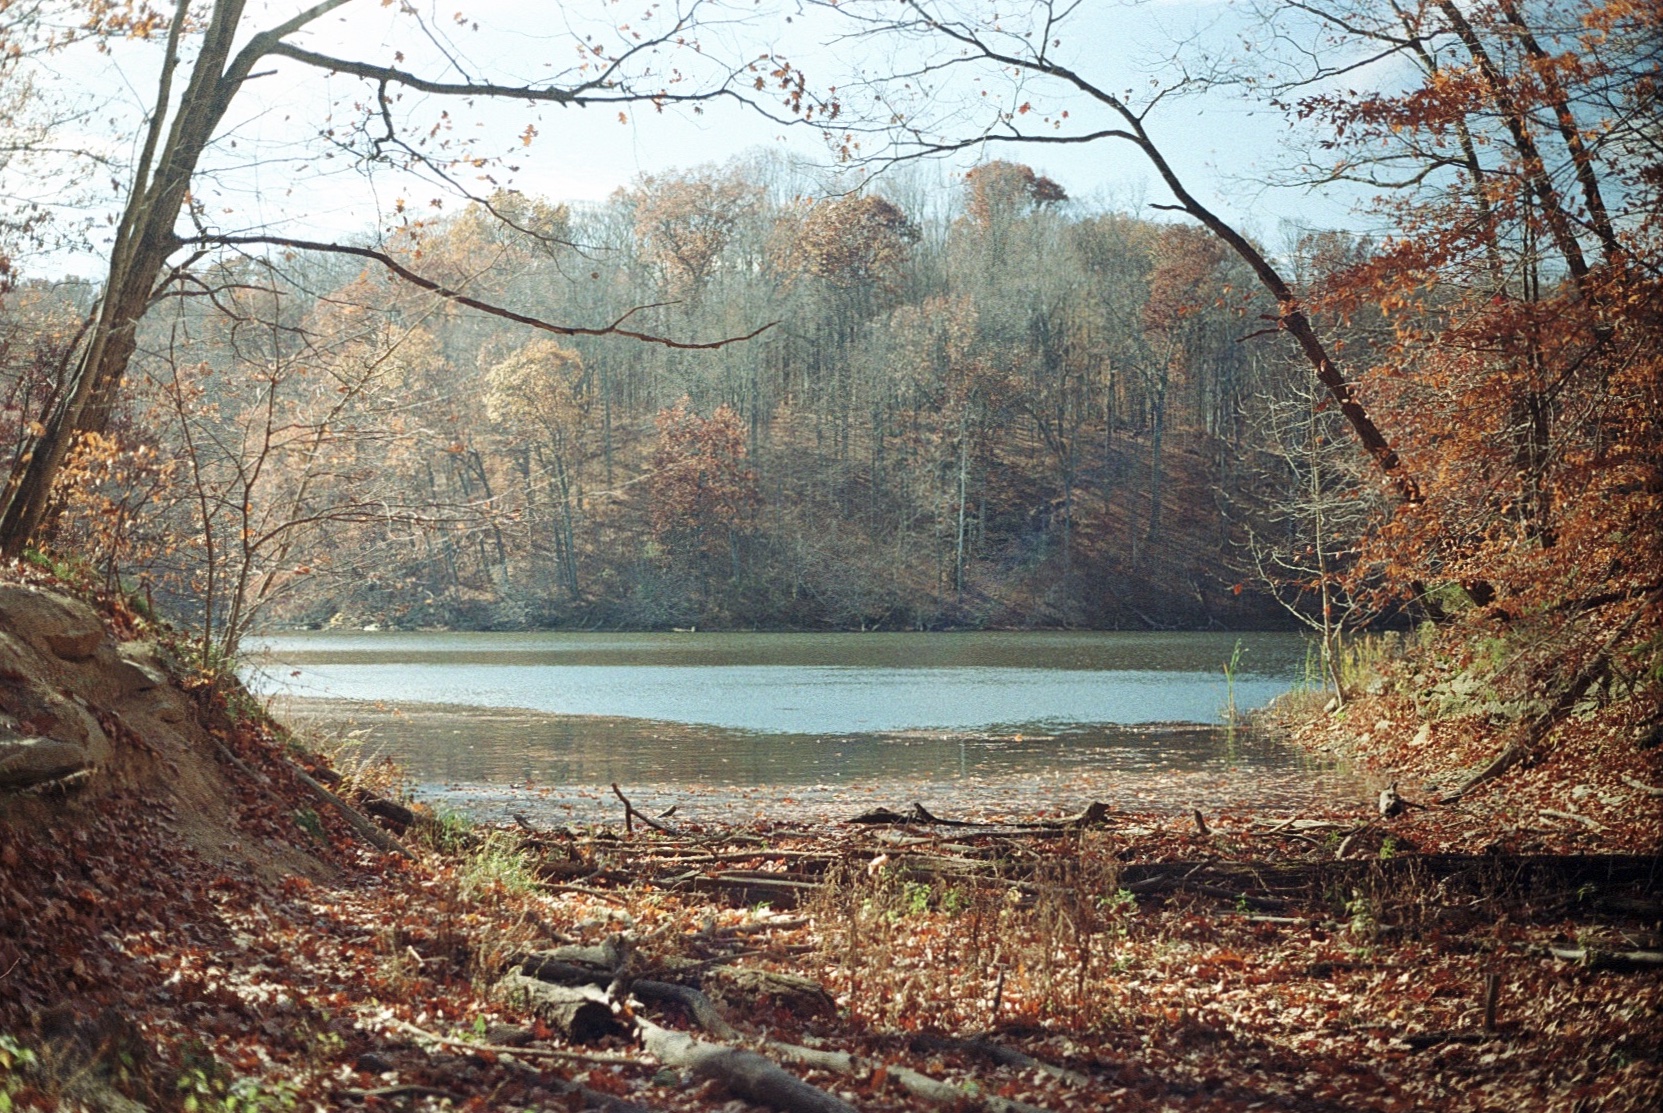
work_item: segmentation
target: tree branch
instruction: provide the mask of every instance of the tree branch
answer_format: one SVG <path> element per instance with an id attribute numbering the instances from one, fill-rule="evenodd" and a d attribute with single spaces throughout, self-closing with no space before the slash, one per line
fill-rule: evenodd
<path id="1" fill-rule="evenodd" d="M 641 307 L 631 309 L 606 326 L 594 327 L 560 325 L 475 298 L 416 273 L 385 252 L 370 248 L 324 241 L 314 241 L 267 235 L 243 236 L 202 236 L 184 242 L 193 244 L 234 247 L 262 245 L 353 256 L 376 262 L 406 282 L 460 305 L 494 316 L 562 336 L 621 337 L 681 350 L 713 350 L 752 339 L 777 325 L 778 321 L 771 321 L 747 333 L 712 341 L 680 341 L 654 334 L 619 327 Z"/>

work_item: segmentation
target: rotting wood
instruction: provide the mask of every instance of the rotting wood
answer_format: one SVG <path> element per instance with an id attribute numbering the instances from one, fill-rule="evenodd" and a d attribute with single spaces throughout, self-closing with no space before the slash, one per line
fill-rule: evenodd
<path id="1" fill-rule="evenodd" d="M 588 1043 L 620 1030 L 605 993 L 593 986 L 572 986 L 556 984 L 516 972 L 510 972 L 497 982 L 496 991 L 512 1005 L 531 1013 L 575 1043 Z"/>

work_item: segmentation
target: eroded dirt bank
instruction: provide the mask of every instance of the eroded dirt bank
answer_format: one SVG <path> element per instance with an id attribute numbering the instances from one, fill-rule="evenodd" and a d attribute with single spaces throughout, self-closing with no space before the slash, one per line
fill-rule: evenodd
<path id="1" fill-rule="evenodd" d="M 1055 1109 L 1651 1109 L 1663 1102 L 1663 985 L 1655 813 L 1615 797 L 1639 771 L 1590 771 L 1573 803 L 1529 797 L 1539 767 L 1452 807 L 1381 816 L 1367 803 L 1298 811 L 1221 804 L 1199 816 L 1047 798 L 1004 825 L 955 825 L 949 809 L 918 815 L 900 798 L 878 822 L 702 828 L 617 807 L 608 825 L 464 828 L 402 813 L 368 777 L 339 780 L 227 687 L 197 676 L 119 599 L 89 609 L 41 578 L 1 588 L 0 771 L 0 1090 L 14 1107 L 127 1109 Z M 1371 715 L 1371 740 L 1409 730 L 1386 691 L 1323 722 L 1331 745 Z M 373 841 L 305 777 L 382 817 Z M 1412 799 L 1438 771 L 1406 765 L 1397 775 Z M 1544 806 L 1582 819 L 1539 822 Z"/>

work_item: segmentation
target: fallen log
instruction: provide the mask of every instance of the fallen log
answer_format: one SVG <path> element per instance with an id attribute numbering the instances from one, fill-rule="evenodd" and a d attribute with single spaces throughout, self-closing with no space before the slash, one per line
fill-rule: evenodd
<path id="1" fill-rule="evenodd" d="M 509 1005 L 532 1013 L 549 1026 L 576 1043 L 588 1043 L 622 1030 L 615 1018 L 605 993 L 596 987 L 558 985 L 512 971 L 497 982 L 497 991 Z"/>
<path id="2" fill-rule="evenodd" d="M 691 987 L 649 979 L 638 979 L 631 985 L 631 992 L 640 1000 L 647 1003 L 659 1003 L 670 1002 L 682 1005 L 700 1028 L 721 1040 L 732 1041 L 740 1039 L 740 1033 L 729 1024 L 711 1000 L 702 992 Z"/>
<path id="3" fill-rule="evenodd" d="M 472 1053 L 506 1054 L 555 1060 L 641 1067 L 645 1065 L 638 1059 L 620 1054 L 604 1052 L 582 1052 L 559 1049 L 477 1043 L 444 1037 L 403 1021 L 391 1020 L 390 1026 L 436 1045 L 446 1046 Z"/>
<path id="4" fill-rule="evenodd" d="M 711 977 L 729 991 L 753 999 L 769 1000 L 801 1015 L 836 1015 L 836 999 L 819 983 L 806 977 L 751 967 L 721 967 L 711 971 Z"/>
<path id="5" fill-rule="evenodd" d="M 1568 948 L 1550 947 L 1550 952 L 1559 959 L 1576 963 L 1591 970 L 1608 970 L 1623 972 L 1656 969 L 1663 966 L 1663 952 L 1633 950 L 1629 951 L 1608 951 L 1595 948 Z"/>
<path id="6" fill-rule="evenodd" d="M 637 1022 L 645 1049 L 667 1066 L 691 1070 L 695 1076 L 715 1080 L 736 1096 L 770 1106 L 785 1113 L 857 1113 L 855 1107 L 839 1097 L 801 1080 L 762 1055 L 722 1044 L 699 1040 L 685 1033 L 663 1028 L 638 1017 Z"/>
<path id="7" fill-rule="evenodd" d="M 1663 590 L 1652 591 L 1607 638 L 1593 656 L 1571 680 L 1549 707 L 1532 718 L 1507 746 L 1493 759 L 1440 801 L 1445 804 L 1453 803 L 1482 785 L 1501 776 L 1516 765 L 1534 758 L 1546 737 L 1569 715 L 1589 689 L 1606 677 L 1623 640 L 1646 613 L 1649 606 Z"/>
<path id="8" fill-rule="evenodd" d="M 414 861 L 415 856 L 403 843 L 380 829 L 365 816 L 327 788 L 294 762 L 283 759 L 286 766 L 316 797 L 328 804 L 344 817 L 357 833 L 374 846 L 386 853 L 398 855 Z M 244 764 L 222 746 L 222 750 L 240 765 Z"/>
<path id="9" fill-rule="evenodd" d="M 924 1032 L 912 1039 L 912 1048 L 923 1051 L 953 1051 L 977 1055 L 998 1065 L 1043 1072 L 1075 1086 L 1086 1086 L 1091 1080 L 1079 1072 L 1035 1058 L 1015 1049 L 984 1039 L 958 1039 Z"/>
<path id="10" fill-rule="evenodd" d="M 385 821 L 395 828 L 396 833 L 403 834 L 416 820 L 416 813 L 406 806 L 380 796 L 367 795 L 362 798 L 362 808 L 365 813 Z"/>
<path id="11" fill-rule="evenodd" d="M 994 1095 L 974 1093 L 964 1088 L 935 1079 L 906 1067 L 891 1064 L 886 1068 L 887 1075 L 910 1094 L 928 1102 L 954 1109 L 968 1108 L 981 1108 L 993 1113 L 1051 1113 L 1044 1108 Z"/>

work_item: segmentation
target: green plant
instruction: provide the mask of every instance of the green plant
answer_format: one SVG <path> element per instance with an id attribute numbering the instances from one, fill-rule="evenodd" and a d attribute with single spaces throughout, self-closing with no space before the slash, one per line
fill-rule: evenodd
<path id="1" fill-rule="evenodd" d="M 464 900 L 476 900 L 483 896 L 500 893 L 527 893 L 536 889 L 536 878 L 526 854 L 519 849 L 512 837 L 500 832 L 491 832 L 465 860 L 458 873 L 458 894 Z"/>
<path id="2" fill-rule="evenodd" d="M 1379 928 L 1377 911 L 1372 900 L 1359 890 L 1353 890 L 1351 899 L 1346 902 L 1345 910 L 1349 918 L 1348 929 L 1351 935 L 1360 939 L 1373 939 Z"/>
<path id="3" fill-rule="evenodd" d="M 318 814 L 313 808 L 302 808 L 293 813 L 298 826 L 313 838 L 321 842 L 327 839 Z"/>
<path id="4" fill-rule="evenodd" d="M 903 886 L 901 898 L 902 907 L 905 915 L 920 915 L 929 912 L 931 891 L 929 884 L 913 881 L 906 881 Z"/>
<path id="5" fill-rule="evenodd" d="M 1241 665 L 1242 658 L 1246 651 L 1241 639 L 1235 641 L 1230 658 L 1223 666 L 1227 687 L 1226 706 L 1224 712 L 1225 722 L 1234 724 L 1238 716 L 1235 694 L 1235 681 Z"/>
<path id="6" fill-rule="evenodd" d="M 1382 860 L 1389 860 L 1396 856 L 1398 848 L 1398 841 L 1393 837 L 1388 835 L 1383 840 L 1377 856 Z"/>
<path id="7" fill-rule="evenodd" d="M 24 1076 L 38 1067 L 39 1059 L 35 1052 L 8 1035 L 0 1035 L 0 1113 L 10 1113 L 14 1107 L 13 1098 L 24 1085 Z"/>
<path id="8" fill-rule="evenodd" d="M 298 1094 L 294 1086 L 286 1082 L 263 1080 L 251 1077 L 232 1077 L 215 1057 L 205 1052 L 187 1049 L 184 1063 L 175 1085 L 181 1096 L 180 1107 L 188 1113 L 286 1113 L 298 1107 Z"/>
<path id="9" fill-rule="evenodd" d="M 432 849 L 441 853 L 455 853 L 467 849 L 475 840 L 470 819 L 460 813 L 442 809 L 423 825 L 423 833 Z"/>

